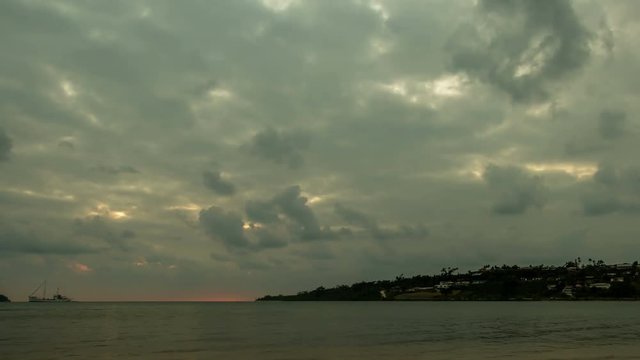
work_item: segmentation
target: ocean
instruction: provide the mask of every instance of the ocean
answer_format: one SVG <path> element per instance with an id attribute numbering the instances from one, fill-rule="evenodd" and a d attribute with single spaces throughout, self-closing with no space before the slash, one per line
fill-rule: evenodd
<path id="1" fill-rule="evenodd" d="M 71 303 L 45 304 L 21 303 L 0 304 L 0 360 L 57 359 L 280 359 L 523 359 L 640 359 L 640 302 L 606 302 L 269 302 L 247 303 Z"/>

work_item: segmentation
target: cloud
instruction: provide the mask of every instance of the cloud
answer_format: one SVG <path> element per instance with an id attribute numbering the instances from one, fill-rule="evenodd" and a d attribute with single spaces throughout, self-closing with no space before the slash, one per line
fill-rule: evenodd
<path id="1" fill-rule="evenodd" d="M 219 171 L 204 171 L 203 174 L 203 180 L 205 187 L 211 190 L 217 194 L 223 196 L 229 196 L 234 194 L 236 190 L 234 185 L 230 182 L 223 179 Z"/>
<path id="2" fill-rule="evenodd" d="M 132 241 L 136 236 L 136 232 L 132 230 L 128 229 L 121 230 L 117 228 L 115 224 L 102 216 L 97 215 L 84 218 L 78 218 L 73 221 L 73 231 L 76 236 L 99 239 L 107 243 L 110 247 L 124 251 L 128 251 L 134 248 Z"/>
<path id="3" fill-rule="evenodd" d="M 267 229 L 257 229 L 256 236 L 258 240 L 256 246 L 257 249 L 283 248 L 288 245 L 288 241 L 286 239 L 286 234 L 279 234 Z"/>
<path id="4" fill-rule="evenodd" d="M 309 144 L 309 138 L 306 134 L 298 132 L 292 132 L 278 131 L 272 128 L 268 128 L 256 134 L 253 138 L 250 144 L 250 149 L 253 154 L 260 157 L 274 162 L 278 164 L 283 164 L 293 169 L 301 167 L 304 162 L 301 152 L 307 148 Z"/>
<path id="5" fill-rule="evenodd" d="M 377 230 L 378 228 L 377 221 L 371 217 L 361 212 L 347 207 L 341 204 L 336 204 L 334 208 L 335 212 L 340 218 L 348 223 L 348 224 L 360 227 L 364 229 L 371 230 Z"/>
<path id="6" fill-rule="evenodd" d="M 74 142 L 70 139 L 62 139 L 58 141 L 58 147 L 64 149 L 71 151 L 73 151 L 75 150 L 75 146 Z"/>
<path id="7" fill-rule="evenodd" d="M 420 225 L 413 226 L 409 225 L 401 225 L 395 228 L 384 227 L 380 227 L 375 219 L 364 213 L 354 209 L 349 208 L 341 204 L 335 204 L 334 211 L 339 217 L 350 225 L 358 227 L 362 231 L 369 234 L 372 238 L 380 240 L 407 239 L 421 239 L 426 238 L 429 234 L 429 230 L 426 226 Z"/>
<path id="8" fill-rule="evenodd" d="M 8 160 L 13 146 L 11 138 L 8 136 L 3 128 L 0 128 L 0 162 L 2 161 L 6 161 Z"/>
<path id="9" fill-rule="evenodd" d="M 585 215 L 594 216 L 604 215 L 616 212 L 622 210 L 623 206 L 618 199 L 613 196 L 595 193 L 583 197 L 582 202 L 583 211 Z"/>
<path id="10" fill-rule="evenodd" d="M 625 127 L 627 120 L 627 115 L 623 111 L 611 110 L 605 110 L 600 113 L 599 118 L 599 125 L 598 129 L 600 134 L 602 138 L 607 139 L 615 139 L 620 137 L 624 135 L 625 131 Z"/>
<path id="11" fill-rule="evenodd" d="M 630 195 L 640 195 L 640 167 L 634 166 L 617 166 L 609 162 L 604 162 L 599 165 L 597 172 L 593 174 L 593 179 L 596 184 L 603 185 L 603 189 L 614 190 L 626 193 Z"/>
<path id="12" fill-rule="evenodd" d="M 207 209 L 201 210 L 199 214 L 199 222 L 207 234 L 212 237 L 223 242 L 228 248 L 232 249 L 245 248 L 249 247 L 250 243 L 244 233 L 243 228 L 244 224 L 240 215 L 230 212 L 226 212 L 220 207 L 212 206 Z"/>
<path id="13" fill-rule="evenodd" d="M 583 214 L 590 216 L 598 216 L 616 213 L 627 213 L 634 214 L 640 212 L 640 168 L 636 167 L 617 167 L 611 163 L 603 163 L 599 165 L 598 171 L 594 174 L 591 182 L 581 199 Z"/>
<path id="14" fill-rule="evenodd" d="M 591 35 L 581 23 L 569 0 L 551 1 L 523 0 L 508 1 L 498 0 L 481 0 L 478 5 L 478 18 L 475 24 L 468 24 L 460 29 L 450 40 L 449 47 L 453 69 L 465 72 L 505 92 L 516 102 L 534 102 L 549 99 L 549 86 L 562 80 L 585 65 L 590 56 L 589 43 Z"/>
<path id="15" fill-rule="evenodd" d="M 128 174 L 135 174 L 140 173 L 138 169 L 132 166 L 128 165 L 111 166 L 107 165 L 99 165 L 92 168 L 95 171 L 111 175 Z"/>
<path id="16" fill-rule="evenodd" d="M 307 204 L 308 200 L 306 197 L 302 196 L 300 186 L 295 185 L 286 189 L 281 193 L 275 196 L 272 201 L 280 210 L 281 212 L 296 224 L 303 239 L 316 239 L 323 236 L 323 232 L 314 213 Z"/>
<path id="17" fill-rule="evenodd" d="M 8 254 L 12 253 L 21 254 L 59 255 L 74 255 L 81 254 L 96 253 L 102 250 L 98 247 L 93 247 L 70 241 L 49 240 L 43 240 L 42 236 L 35 232 L 29 229 L 19 229 L 4 222 L 0 224 L 0 253 Z"/>
<path id="18" fill-rule="evenodd" d="M 315 214 L 307 204 L 307 198 L 301 195 L 300 186 L 295 185 L 285 189 L 267 201 L 257 200 L 246 201 L 245 210 L 249 223 L 245 224 L 241 215 L 231 212 L 226 212 L 222 208 L 214 206 L 200 212 L 199 221 L 207 234 L 221 241 L 231 250 L 240 249 L 255 251 L 260 251 L 265 249 L 286 247 L 291 240 L 311 240 L 331 238 L 335 235 L 330 230 L 321 228 Z"/>
<path id="19" fill-rule="evenodd" d="M 492 207 L 493 212 L 500 215 L 509 215 L 522 214 L 532 207 L 542 207 L 546 199 L 546 190 L 542 180 L 539 176 L 532 175 L 522 168 L 513 166 L 501 166 L 490 164 L 485 169 L 483 177 L 493 196 L 497 198 Z"/>
<path id="20" fill-rule="evenodd" d="M 277 209 L 271 201 L 249 200 L 245 203 L 245 211 L 247 216 L 250 221 L 268 224 L 278 222 L 279 218 Z"/>
<path id="21" fill-rule="evenodd" d="M 598 170 L 594 173 L 593 178 L 594 182 L 608 186 L 614 186 L 618 181 L 619 176 L 618 171 L 612 164 L 608 163 L 603 163 L 599 165 Z"/>
<path id="22" fill-rule="evenodd" d="M 308 205 L 308 199 L 301 195 L 301 189 L 299 185 L 293 185 L 283 190 L 268 201 L 256 200 L 247 201 L 245 208 L 249 220 L 269 225 L 269 224 L 282 225 L 285 218 L 293 239 L 294 238 L 305 240 L 317 239 L 331 236 L 331 232 L 321 227 L 317 218 L 313 211 Z"/>

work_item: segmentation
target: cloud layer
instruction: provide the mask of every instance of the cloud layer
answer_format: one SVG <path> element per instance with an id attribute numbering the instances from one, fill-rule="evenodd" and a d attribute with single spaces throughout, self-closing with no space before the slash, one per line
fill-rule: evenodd
<path id="1" fill-rule="evenodd" d="M 0 275 L 0 291 L 19 299 L 46 276 L 79 299 L 209 299 L 291 292 L 310 287 L 436 271 L 446 265 L 469 269 L 488 263 L 555 263 L 579 256 L 626 262 L 638 251 L 636 218 L 640 208 L 638 149 L 640 89 L 634 75 L 640 72 L 638 5 L 635 1 L 437 1 L 265 1 L 253 0 L 228 2 L 119 0 L 101 2 L 5 0 L 0 3 L 0 178 Z"/>

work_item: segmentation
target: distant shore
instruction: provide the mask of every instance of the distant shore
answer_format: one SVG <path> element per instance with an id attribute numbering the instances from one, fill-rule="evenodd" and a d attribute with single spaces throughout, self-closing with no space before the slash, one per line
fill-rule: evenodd
<path id="1" fill-rule="evenodd" d="M 632 301 L 640 300 L 640 269 L 637 261 L 630 263 L 607 264 L 600 260 L 589 259 L 585 262 L 578 258 L 559 266 L 548 266 L 542 265 L 521 267 L 516 265 L 491 266 L 487 265 L 477 270 L 460 273 L 457 268 L 443 268 L 440 274 L 432 275 L 419 275 L 412 277 L 398 276 L 393 280 L 363 282 L 326 288 L 322 286 L 310 291 L 301 291 L 294 295 L 267 295 L 255 300 L 260 301 L 598 301 L 609 300 Z"/>

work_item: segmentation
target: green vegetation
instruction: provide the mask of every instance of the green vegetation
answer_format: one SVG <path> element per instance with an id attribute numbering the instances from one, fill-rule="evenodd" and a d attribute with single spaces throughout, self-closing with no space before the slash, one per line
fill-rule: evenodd
<path id="1" fill-rule="evenodd" d="M 10 300 L 7 296 L 0 294 L 0 302 L 10 302 Z"/>
<path id="2" fill-rule="evenodd" d="M 331 288 L 320 287 L 311 291 L 304 291 L 294 295 L 266 295 L 257 301 L 319 301 L 430 300 L 567 300 L 640 299 L 640 270 L 637 262 L 609 265 L 600 260 L 590 259 L 585 263 L 579 257 L 561 266 L 491 266 L 487 265 L 477 270 L 459 274 L 458 268 L 442 268 L 440 275 L 420 275 L 408 278 L 401 275 L 392 280 L 354 283 L 352 286 L 342 285 Z"/>

